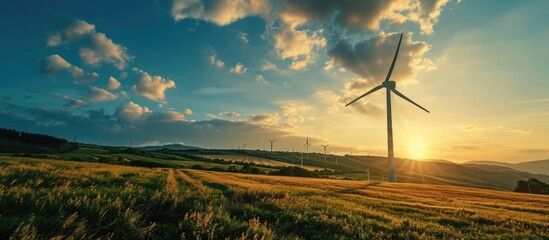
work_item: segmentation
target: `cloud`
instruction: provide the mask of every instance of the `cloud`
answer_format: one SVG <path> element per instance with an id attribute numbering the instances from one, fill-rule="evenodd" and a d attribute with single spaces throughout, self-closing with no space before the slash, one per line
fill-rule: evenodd
<path id="1" fill-rule="evenodd" d="M 174 81 L 167 79 L 162 78 L 164 77 L 158 76 L 152 76 L 143 71 L 136 81 L 132 89 L 133 89 L 136 94 L 143 96 L 151 100 L 156 101 L 165 101 L 165 91 L 168 89 L 177 87 Z"/>
<path id="2" fill-rule="evenodd" d="M 274 46 L 277 51 L 278 55 L 281 59 L 291 59 L 293 63 L 288 67 L 293 70 L 298 70 L 305 69 L 310 64 L 314 63 L 317 54 L 316 53 L 317 50 L 326 46 L 326 41 L 322 36 L 322 30 L 311 32 L 304 30 L 299 30 L 295 29 L 300 25 L 287 24 L 283 24 L 278 31 L 274 33 Z"/>
<path id="3" fill-rule="evenodd" d="M 221 116 L 232 117 L 236 117 L 240 116 L 240 114 L 236 112 L 222 112 L 218 114 Z"/>
<path id="4" fill-rule="evenodd" d="M 344 40 L 339 42 L 328 52 L 333 58 L 336 63 L 364 78 L 369 81 L 379 83 L 385 80 L 386 75 L 394 56 L 398 43 L 400 35 L 391 33 L 388 34 L 382 33 L 380 35 L 370 39 L 361 41 L 353 45 Z M 418 73 L 429 71 L 435 68 L 434 62 L 424 56 L 431 49 L 426 42 L 418 41 L 412 41 L 412 34 L 406 34 L 403 38 L 402 44 L 396 64 L 391 79 L 398 82 L 414 82 Z"/>
<path id="5" fill-rule="evenodd" d="M 81 39 L 86 36 L 95 32 L 95 26 L 84 21 L 76 19 L 62 18 L 57 20 L 54 25 L 54 31 L 50 32 L 47 38 L 47 47 L 53 47 L 58 46 L 63 44 L 68 45 Z"/>
<path id="6" fill-rule="evenodd" d="M 133 57 L 127 54 L 125 48 L 115 43 L 110 39 L 106 37 L 104 33 L 97 33 L 90 35 L 83 47 L 80 50 L 79 55 L 83 61 L 87 64 L 91 66 L 98 66 L 102 62 L 106 62 L 112 64 L 120 70 L 124 69 L 126 66 L 126 62 L 133 60 Z"/>
<path id="7" fill-rule="evenodd" d="M 214 54 L 210 56 L 209 57 L 210 64 L 214 65 L 215 66 L 220 69 L 224 67 L 224 62 L 218 59 L 217 57 L 218 56 Z"/>
<path id="8" fill-rule="evenodd" d="M 195 94 L 204 95 L 229 95 L 241 93 L 244 92 L 240 89 L 234 88 L 225 88 L 211 87 L 207 87 L 205 88 L 201 88 L 194 91 Z"/>
<path id="9" fill-rule="evenodd" d="M 332 60 L 326 61 L 325 64 L 324 68 L 322 68 L 326 71 L 329 71 L 333 69 L 335 63 L 333 59 Z"/>
<path id="10" fill-rule="evenodd" d="M 42 71 L 44 73 L 51 77 L 56 76 L 60 73 L 64 71 L 66 71 L 72 67 L 72 65 L 65 60 L 65 59 L 60 56 L 56 54 L 47 57 L 43 60 Z"/>
<path id="11" fill-rule="evenodd" d="M 68 62 L 63 58 L 57 54 L 53 54 L 45 58 L 42 62 L 42 72 L 48 76 L 53 77 L 65 72 L 71 75 L 75 83 L 81 84 L 86 83 L 94 82 L 100 75 L 94 72 L 90 73 L 83 72 L 85 71 L 77 66 L 74 66 Z"/>
<path id="12" fill-rule="evenodd" d="M 255 80 L 257 82 L 261 84 L 268 84 L 270 83 L 266 80 L 265 79 L 263 76 L 264 75 L 256 75 Z"/>
<path id="13" fill-rule="evenodd" d="M 231 73 L 240 74 L 246 73 L 247 69 L 243 64 L 239 63 L 237 64 L 232 68 L 230 70 Z"/>
<path id="14" fill-rule="evenodd" d="M 212 113 L 205 114 L 206 117 L 214 119 L 220 119 L 224 117 L 235 118 L 240 116 L 240 113 L 234 112 L 221 112 L 217 114 L 210 114 Z"/>
<path id="15" fill-rule="evenodd" d="M 219 116 L 214 114 L 209 113 L 204 115 L 206 116 L 206 117 L 214 119 L 219 119 L 220 117 Z"/>
<path id="16" fill-rule="evenodd" d="M 117 99 L 117 96 L 104 89 L 103 89 L 96 87 L 90 87 L 88 90 L 88 97 L 92 103 L 96 103 L 110 101 Z"/>
<path id="17" fill-rule="evenodd" d="M 152 112 L 149 108 L 145 107 L 143 107 L 131 101 L 128 104 L 121 106 L 116 110 L 115 115 L 120 122 L 125 123 L 135 124 L 144 121 Z"/>
<path id="18" fill-rule="evenodd" d="M 107 87 L 112 90 L 116 90 L 116 89 L 120 88 L 121 84 L 117 79 L 111 76 L 110 78 L 109 76 Z"/>
<path id="19" fill-rule="evenodd" d="M 81 84 L 94 82 L 99 76 L 99 74 L 95 73 L 96 72 L 88 73 L 84 72 L 84 70 L 76 66 L 73 66 L 69 71 L 75 82 L 76 83 Z"/>
<path id="20" fill-rule="evenodd" d="M 15 105 L 0 104 L 0 125 L 25 131 L 42 133 L 60 137 L 75 136 L 82 142 L 97 143 L 109 145 L 127 145 L 131 140 L 135 146 L 155 141 L 161 144 L 178 142 L 191 145 L 215 148 L 236 148 L 238 144 L 247 143 L 249 149 L 267 149 L 269 145 L 264 136 L 278 139 L 277 149 L 283 150 L 300 149 L 305 140 L 304 136 L 296 135 L 293 128 L 275 124 L 279 118 L 277 114 L 249 115 L 248 120 L 238 121 L 231 121 L 216 119 L 201 121 L 190 121 L 182 119 L 180 114 L 172 111 L 164 112 L 152 112 L 147 108 L 131 102 L 117 109 L 112 116 L 102 109 L 88 111 L 82 114 L 44 108 L 31 108 Z M 324 140 L 315 138 L 310 135 L 310 142 L 327 142 Z"/>
<path id="21" fill-rule="evenodd" d="M 268 125 L 272 126 L 280 124 L 279 123 L 280 117 L 277 112 L 273 114 L 262 114 L 254 115 L 256 114 L 248 115 L 248 117 L 243 121 L 250 124 L 259 125 Z"/>
<path id="22" fill-rule="evenodd" d="M 261 66 L 261 70 L 265 71 L 269 71 L 270 70 L 274 71 L 278 70 L 277 66 L 273 63 L 269 61 L 265 61 L 263 65 Z"/>
<path id="23" fill-rule="evenodd" d="M 86 106 L 90 105 L 89 104 L 82 100 L 77 99 L 69 97 L 69 96 L 58 93 L 53 93 L 52 96 L 65 100 L 66 102 L 64 105 L 64 107 L 71 109 L 75 109 L 80 108 Z"/>
<path id="24" fill-rule="evenodd" d="M 303 122 L 306 118 L 303 116 L 303 112 L 304 113 L 311 109 L 312 107 L 308 105 L 301 101 L 293 100 L 290 100 L 286 101 L 279 101 L 278 103 L 282 111 L 284 116 L 287 120 L 288 122 L 293 123 L 299 123 Z"/>
<path id="25" fill-rule="evenodd" d="M 406 22 L 414 22 L 419 24 L 423 34 L 429 34 L 433 32 L 433 26 L 438 20 L 439 15 L 443 8 L 449 1 L 447 0 L 380 0 L 358 1 L 324 0 L 282 0 L 281 7 L 279 11 L 279 15 L 284 16 L 290 16 L 294 19 L 298 19 L 301 23 L 320 22 L 328 22 L 339 27 L 353 31 L 367 30 L 371 32 L 380 30 L 380 26 L 383 21 L 393 24 L 402 24 Z"/>
<path id="26" fill-rule="evenodd" d="M 168 111 L 164 112 L 155 112 L 148 116 L 147 121 L 150 122 L 165 123 L 170 122 L 183 121 L 184 119 L 184 113 L 180 112 L 171 111 Z"/>
<path id="27" fill-rule="evenodd" d="M 192 115 L 193 113 L 191 109 L 188 108 L 184 110 L 183 113 L 185 115 Z"/>
<path id="28" fill-rule="evenodd" d="M 250 16 L 258 15 L 265 16 L 269 15 L 270 9 L 270 5 L 268 0 L 214 0 L 210 1 L 190 0 L 174 0 L 171 11 L 171 14 L 174 20 L 178 21 L 186 19 L 197 19 L 207 21 L 222 26 L 230 24 L 240 19 Z"/>
<path id="29" fill-rule="evenodd" d="M 50 47 L 55 47 L 61 45 L 70 45 L 74 44 L 80 46 L 79 53 L 80 58 L 87 64 L 91 66 L 97 66 L 103 62 L 109 63 L 121 70 L 125 68 L 128 61 L 133 61 L 133 56 L 129 55 L 126 48 L 120 45 L 115 43 L 104 34 L 95 30 L 95 26 L 79 19 L 67 18 L 57 20 L 53 27 L 54 29 L 48 34 L 47 41 L 47 45 Z"/>
<path id="30" fill-rule="evenodd" d="M 249 41 L 249 36 L 248 34 L 244 32 L 240 32 L 239 34 L 238 32 L 237 38 L 241 40 L 244 43 L 248 43 Z"/>

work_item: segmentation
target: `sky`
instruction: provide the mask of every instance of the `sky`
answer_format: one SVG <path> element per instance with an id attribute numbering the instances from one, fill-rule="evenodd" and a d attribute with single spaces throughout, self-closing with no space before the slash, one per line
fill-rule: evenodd
<path id="1" fill-rule="evenodd" d="M 0 2 L 0 75 L 0 127 L 47 134 L 87 143 L 122 146 L 138 146 L 177 143 L 208 148 L 235 148 L 270 149 L 269 139 L 276 139 L 274 150 L 302 151 L 307 136 L 312 145 L 310 151 L 323 152 L 322 144 L 329 144 L 327 151 L 334 154 L 363 154 L 385 156 L 387 151 L 386 106 L 385 91 L 379 91 L 345 108 L 345 104 L 381 83 L 385 79 L 401 33 L 405 35 L 391 80 L 396 82 L 397 90 L 432 112 L 427 113 L 393 94 L 392 100 L 395 153 L 397 157 L 417 159 L 444 159 L 460 162 L 471 160 L 497 160 L 511 163 L 549 158 L 549 78 L 546 70 L 549 59 L 549 28 L 545 14 L 549 2 L 544 0 L 511 1 L 435 0 L 269 0 L 47 1 L 9 0 Z"/>

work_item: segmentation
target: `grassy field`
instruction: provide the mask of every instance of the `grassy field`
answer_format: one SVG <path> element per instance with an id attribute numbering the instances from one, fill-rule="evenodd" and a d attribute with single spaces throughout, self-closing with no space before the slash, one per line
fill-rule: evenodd
<path id="1" fill-rule="evenodd" d="M 131 167 L 94 163 L 18 158 L 0 158 L 0 239 L 122 239 L 325 239 L 440 239 L 463 238 L 473 239 L 494 238 L 549 239 L 549 196 L 436 185 L 398 183 L 394 184 L 359 181 L 253 175 L 184 169 Z"/>

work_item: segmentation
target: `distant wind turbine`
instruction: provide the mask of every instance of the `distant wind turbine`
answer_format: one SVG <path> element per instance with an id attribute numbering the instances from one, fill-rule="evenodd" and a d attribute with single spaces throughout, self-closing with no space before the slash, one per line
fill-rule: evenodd
<path id="1" fill-rule="evenodd" d="M 327 150 L 326 150 L 329 145 L 330 144 L 325 144 L 327 145 L 321 145 L 324 149 L 324 160 L 326 161 L 327 154 Z"/>
<path id="2" fill-rule="evenodd" d="M 388 143 L 388 182 L 397 182 L 397 181 L 394 163 L 393 138 L 392 127 L 391 104 L 391 91 L 398 96 L 420 108 L 425 111 L 429 113 L 429 111 L 413 101 L 398 91 L 396 89 L 396 82 L 389 80 L 393 71 L 401 44 L 403 34 L 401 32 L 400 38 L 396 52 L 388 73 L 384 82 L 380 85 L 374 88 L 345 105 L 348 106 L 353 103 L 366 96 L 383 88 L 386 88 L 387 114 L 387 121 Z"/>
<path id="3" fill-rule="evenodd" d="M 309 145 L 309 140 L 307 135 L 306 142 L 304 145 L 306 148 L 306 157 L 308 160 L 308 147 L 312 145 L 310 143 Z"/>
<path id="4" fill-rule="evenodd" d="M 270 143 L 270 151 L 272 155 L 273 149 L 273 144 L 277 139 L 272 140 L 268 139 L 267 139 Z"/>

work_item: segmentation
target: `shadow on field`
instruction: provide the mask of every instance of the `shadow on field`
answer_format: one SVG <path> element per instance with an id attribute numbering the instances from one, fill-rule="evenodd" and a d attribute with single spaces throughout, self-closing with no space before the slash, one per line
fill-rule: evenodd
<path id="1" fill-rule="evenodd" d="M 354 194 L 360 194 L 360 190 L 363 190 L 370 186 L 376 186 L 380 184 L 379 182 L 370 182 L 372 183 L 368 183 L 368 184 L 355 187 L 339 189 L 338 190 L 334 190 L 335 193 Z"/>

